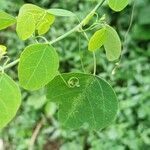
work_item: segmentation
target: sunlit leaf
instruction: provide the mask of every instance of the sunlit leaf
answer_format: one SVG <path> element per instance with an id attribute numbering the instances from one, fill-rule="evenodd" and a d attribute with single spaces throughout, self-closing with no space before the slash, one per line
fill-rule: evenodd
<path id="1" fill-rule="evenodd" d="M 56 76 L 58 70 L 59 64 L 58 56 L 54 48 L 48 44 L 34 44 L 25 48 L 25 49 L 21 55 L 19 65 L 18 72 L 19 76 L 19 80 L 22 87 L 28 90 L 35 90 L 39 89 L 43 87 L 49 82 Z"/>
<path id="2" fill-rule="evenodd" d="M 3 73 L 0 73 L 0 129 L 4 127 L 13 119 L 16 114 L 21 102 L 21 94 L 19 88 L 16 84 L 10 77 Z"/>
<path id="3" fill-rule="evenodd" d="M 25 40 L 31 36 L 35 31 L 36 30 L 37 30 L 39 35 L 44 34 L 49 30 L 50 26 L 54 23 L 55 17 L 47 12 L 47 11 L 35 5 L 31 4 L 26 4 L 22 6 L 19 12 L 17 27 L 17 32 L 20 38 L 24 40 Z"/>
<path id="4" fill-rule="evenodd" d="M 35 21 L 32 15 L 33 14 L 25 13 L 27 14 L 23 14 L 18 17 L 17 21 L 17 25 L 16 30 L 18 35 L 20 39 L 25 40 L 27 39 L 34 33 L 35 29 Z"/>
<path id="5" fill-rule="evenodd" d="M 58 104 L 59 108 L 59 115 L 58 115 L 60 123 L 66 128 L 75 129 L 79 128 L 85 124 L 89 126 L 90 129 L 97 130 L 104 128 L 112 123 L 116 116 L 118 105 L 117 99 L 115 93 L 110 85 L 105 81 L 101 78 L 89 74 L 73 73 L 68 73 L 66 74 L 62 74 L 62 76 L 59 75 L 54 78 L 48 85 L 47 90 L 47 99 Z"/>
<path id="6" fill-rule="evenodd" d="M 93 36 L 91 38 L 88 45 L 88 50 L 90 51 L 94 51 L 100 48 L 104 43 L 106 36 L 106 28 L 103 28 L 95 32 Z"/>

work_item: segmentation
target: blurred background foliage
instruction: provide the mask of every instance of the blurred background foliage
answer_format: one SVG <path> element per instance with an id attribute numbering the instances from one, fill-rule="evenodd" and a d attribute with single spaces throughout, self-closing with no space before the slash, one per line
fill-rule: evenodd
<path id="1" fill-rule="evenodd" d="M 116 62 L 107 62 L 103 48 L 96 53 L 97 61 L 97 75 L 98 75 L 106 79 L 113 87 L 117 93 L 120 106 L 116 121 L 111 126 L 98 132 L 87 131 L 83 129 L 76 131 L 65 131 L 59 127 L 59 123 L 57 119 L 57 106 L 54 104 L 47 101 L 44 95 L 44 89 L 39 91 L 30 93 L 22 89 L 22 105 L 16 117 L 4 130 L 0 131 L 0 144 L 3 140 L 5 150 L 27 150 L 30 144 L 31 147 L 33 141 L 34 145 L 34 149 L 37 150 L 114 150 L 146 150 L 150 149 L 150 41 L 150 0 L 135 0 L 134 19 L 130 31 L 124 44 L 124 49 L 121 63 L 112 76 L 112 72 Z M 83 72 L 83 69 L 81 65 L 81 57 L 83 60 L 84 68 L 87 73 L 91 73 L 93 70 L 93 59 L 91 53 L 87 51 L 87 42 L 81 33 L 74 33 L 54 45 L 60 57 L 60 71 L 63 72 Z M 8 0 L 10 1 L 0 0 L 0 9 L 1 9 L 15 16 L 17 15 L 20 7 L 25 3 L 32 3 L 45 8 L 61 8 L 70 10 L 76 13 L 81 20 L 96 4 L 99 0 Z M 134 0 L 122 12 L 116 13 L 109 9 L 106 3 L 101 9 L 98 10 L 99 16 L 102 16 L 105 12 L 108 23 L 115 27 L 123 41 L 129 26 Z M 13 26 L 0 32 L 0 44 L 5 44 L 8 48 L 8 55 L 12 61 L 19 57 L 20 54 L 24 47 L 33 42 L 32 39 L 24 42 L 19 40 L 15 31 L 15 26 Z M 51 29 L 46 35 L 47 39 L 51 40 L 56 38 L 72 28 L 77 24 L 77 20 L 73 18 L 65 18 L 57 17 L 55 23 Z M 17 66 L 5 71 L 18 83 L 17 70 Z M 34 144 L 34 133 L 39 129 L 40 129 L 37 138 Z M 89 37 L 94 32 L 88 32 Z"/>

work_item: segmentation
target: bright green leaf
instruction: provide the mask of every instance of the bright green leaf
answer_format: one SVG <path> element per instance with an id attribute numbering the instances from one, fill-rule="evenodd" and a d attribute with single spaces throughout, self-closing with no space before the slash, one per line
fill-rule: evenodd
<path id="1" fill-rule="evenodd" d="M 0 11 L 0 30 L 4 29 L 14 24 L 15 22 L 16 24 L 16 20 L 15 17 L 12 16 L 1 10 Z"/>
<path id="2" fill-rule="evenodd" d="M 55 16 L 61 16 L 68 17 L 72 17 L 76 16 L 73 12 L 63 9 L 48 9 L 47 12 L 54 15 Z"/>
<path id="3" fill-rule="evenodd" d="M 47 11 L 35 5 L 31 4 L 26 4 L 22 6 L 19 12 L 17 28 L 17 32 L 20 38 L 24 40 L 25 40 L 31 36 L 35 31 L 36 30 L 37 30 L 39 35 L 44 34 L 49 30 L 50 26 L 54 23 L 55 17 L 47 12 Z"/>
<path id="4" fill-rule="evenodd" d="M 35 22 L 33 17 L 32 14 L 26 13 L 28 14 L 23 14 L 19 16 L 18 15 L 17 24 L 16 30 L 18 35 L 20 39 L 25 40 L 27 39 L 34 33 L 35 29 Z"/>
<path id="5" fill-rule="evenodd" d="M 0 73 L 0 129 L 4 127 L 13 119 L 16 114 L 21 102 L 21 95 L 20 90 L 18 86 L 16 84 L 10 77 L 3 73 Z"/>
<path id="6" fill-rule="evenodd" d="M 120 11 L 124 9 L 128 4 L 129 2 L 129 0 L 109 0 L 109 4 L 108 2 L 110 8 L 115 11 Z"/>
<path id="7" fill-rule="evenodd" d="M 94 51 L 100 48 L 104 43 L 106 35 L 106 29 L 104 28 L 101 29 L 95 32 L 93 36 L 91 38 L 88 45 L 88 50 L 90 51 Z"/>
<path id="8" fill-rule="evenodd" d="M 48 13 L 47 13 L 41 18 L 40 22 L 37 23 L 36 28 L 38 30 L 38 34 L 40 35 L 44 34 L 49 30 L 50 26 L 54 23 L 55 19 L 56 18 L 52 15 Z"/>
<path id="9" fill-rule="evenodd" d="M 19 80 L 22 87 L 28 90 L 35 90 L 39 89 L 43 87 L 55 77 L 57 73 L 59 65 L 59 61 L 58 56 L 54 48 L 48 44 L 34 44 L 25 48 L 25 49 L 21 55 L 19 65 L 18 72 L 19 76 Z"/>
<path id="10" fill-rule="evenodd" d="M 67 128 L 74 129 L 75 129 L 79 128 L 85 124 L 87 124 L 88 125 L 90 129 L 94 129 L 98 130 L 104 128 L 112 123 L 113 120 L 115 119 L 118 107 L 118 103 L 115 92 L 114 92 L 112 88 L 107 82 L 100 78 L 99 77 L 88 74 L 74 73 L 68 73 L 66 74 L 62 74 L 62 76 L 59 75 L 54 78 L 48 85 L 47 90 L 47 99 L 53 102 L 56 102 L 59 106 L 59 120 L 62 125 Z"/>
<path id="11" fill-rule="evenodd" d="M 107 57 L 109 61 L 113 61 L 119 58 L 121 54 L 121 42 L 119 37 L 117 33 L 111 26 L 107 25 L 106 28 L 106 39 L 104 43 L 104 47 L 106 52 L 106 57 Z"/>

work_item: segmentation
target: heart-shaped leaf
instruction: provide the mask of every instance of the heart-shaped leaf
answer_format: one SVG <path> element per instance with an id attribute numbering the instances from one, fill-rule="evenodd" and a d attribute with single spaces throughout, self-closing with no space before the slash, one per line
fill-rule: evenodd
<path id="1" fill-rule="evenodd" d="M 100 78 L 99 77 L 88 74 L 76 73 L 66 73 L 68 74 L 64 74 L 56 76 L 48 85 L 47 90 L 47 99 L 51 101 L 56 102 L 59 106 L 59 116 L 58 116 L 61 124 L 66 128 L 74 129 L 79 128 L 85 124 L 87 124 L 88 125 L 90 129 L 97 130 L 101 129 L 111 124 L 114 119 L 115 119 L 118 108 L 118 103 L 115 92 L 112 88 L 107 82 Z"/>

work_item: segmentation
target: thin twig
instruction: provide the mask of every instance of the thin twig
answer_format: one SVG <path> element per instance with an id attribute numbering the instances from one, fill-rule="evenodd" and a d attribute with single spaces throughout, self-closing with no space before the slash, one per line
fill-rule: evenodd
<path id="1" fill-rule="evenodd" d="M 42 117 L 42 119 L 40 121 L 37 125 L 32 135 L 29 145 L 28 150 L 33 150 L 34 149 L 34 145 L 40 131 L 44 123 L 44 117 Z"/>

